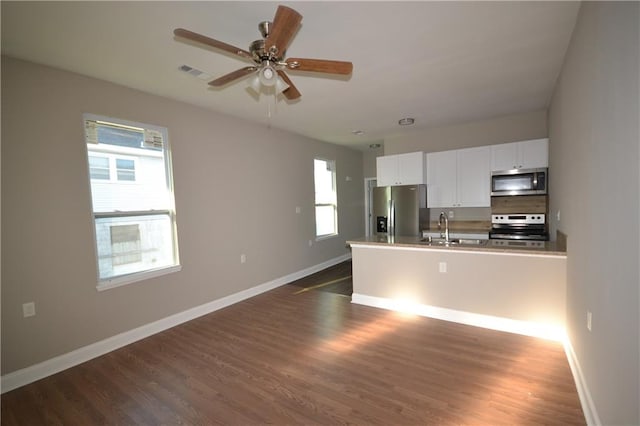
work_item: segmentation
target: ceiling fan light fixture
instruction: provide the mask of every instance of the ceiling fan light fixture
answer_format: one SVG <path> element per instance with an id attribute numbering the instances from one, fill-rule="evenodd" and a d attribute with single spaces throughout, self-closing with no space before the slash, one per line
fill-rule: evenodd
<path id="1" fill-rule="evenodd" d="M 249 86 L 255 93 L 259 94 L 262 86 L 260 79 L 258 75 L 256 75 L 251 78 L 249 82 Z"/>
<path id="2" fill-rule="evenodd" d="M 259 76 L 260 75 L 256 75 L 249 80 L 248 88 L 252 90 L 255 95 L 259 96 L 262 92 L 263 84 Z M 283 79 L 277 76 L 275 80 L 275 93 L 282 93 L 290 87 Z M 267 89 L 274 86 L 265 86 Z"/>
<path id="3" fill-rule="evenodd" d="M 261 83 L 265 86 L 275 86 L 278 79 L 277 73 L 275 69 L 271 64 L 270 61 L 264 61 L 262 67 L 259 72 L 259 78 Z"/>
<path id="4" fill-rule="evenodd" d="M 283 79 L 278 76 L 276 80 L 275 87 L 276 85 L 276 93 L 280 93 L 286 90 L 290 87 Z"/>

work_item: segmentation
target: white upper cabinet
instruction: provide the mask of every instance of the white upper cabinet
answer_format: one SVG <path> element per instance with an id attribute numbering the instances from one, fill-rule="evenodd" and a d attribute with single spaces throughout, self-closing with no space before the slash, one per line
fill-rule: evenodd
<path id="1" fill-rule="evenodd" d="M 453 207 L 457 202 L 457 151 L 445 151 L 443 152 L 427 153 L 427 207 Z"/>
<path id="2" fill-rule="evenodd" d="M 490 180 L 491 152 L 490 147 L 473 148 L 432 153 L 427 153 L 427 206 L 431 208 L 462 207 L 490 207 Z"/>
<path id="3" fill-rule="evenodd" d="M 376 158 L 377 176 L 377 186 L 389 186 L 394 185 L 397 180 L 398 166 L 398 159 L 394 156 L 382 156 Z"/>
<path id="4" fill-rule="evenodd" d="M 376 161 L 377 171 L 377 186 L 383 186 L 406 185 L 422 184 L 426 183 L 425 160 L 425 156 L 423 152 L 415 152 L 409 153 L 377 157 Z"/>
<path id="5" fill-rule="evenodd" d="M 491 145 L 491 170 L 496 171 L 516 169 L 526 169 L 533 168 L 548 167 L 548 138 L 542 139 L 530 140 L 511 143 Z"/>
<path id="6" fill-rule="evenodd" d="M 458 178 L 457 182 L 458 202 L 459 206 L 464 207 L 490 207 L 491 180 L 490 165 L 490 147 L 479 147 L 474 148 L 458 150 L 457 161 L 458 168 L 457 173 Z"/>

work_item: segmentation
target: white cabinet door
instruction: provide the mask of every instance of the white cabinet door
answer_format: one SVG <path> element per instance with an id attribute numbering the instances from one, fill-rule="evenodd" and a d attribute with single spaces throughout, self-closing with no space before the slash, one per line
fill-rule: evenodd
<path id="1" fill-rule="evenodd" d="M 548 167 L 548 139 L 541 139 L 519 142 L 520 163 L 523 168 L 535 168 Z"/>
<path id="2" fill-rule="evenodd" d="M 500 171 L 518 168 L 518 143 L 504 143 L 506 144 L 491 145 L 491 171 Z"/>
<path id="3" fill-rule="evenodd" d="M 548 167 L 548 138 L 501 144 L 491 146 L 491 170 L 494 171 Z"/>
<path id="4" fill-rule="evenodd" d="M 377 186 L 409 185 L 422 184 L 426 183 L 425 168 L 425 156 L 423 152 L 415 152 L 409 153 L 377 157 L 376 161 L 377 173 Z"/>
<path id="5" fill-rule="evenodd" d="M 425 166 L 424 152 L 415 152 L 413 153 L 401 154 L 397 155 L 398 165 L 398 184 L 402 185 L 425 184 L 425 174 L 424 170 Z"/>
<path id="6" fill-rule="evenodd" d="M 457 206 L 462 207 L 490 207 L 491 148 L 487 146 L 475 148 L 457 150 Z"/>
<path id="7" fill-rule="evenodd" d="M 376 158 L 377 176 L 377 186 L 388 186 L 395 185 L 397 180 L 398 170 L 398 162 L 396 156 L 382 156 Z"/>
<path id="8" fill-rule="evenodd" d="M 426 155 L 427 161 L 427 207 L 431 208 L 448 207 L 452 207 L 456 203 L 457 193 L 457 158 L 456 151 L 446 151 L 442 152 L 429 153 Z"/>
<path id="9" fill-rule="evenodd" d="M 428 188 L 427 193 L 428 207 L 433 208 L 464 207 L 490 207 L 490 187 L 491 153 L 490 146 L 483 147 L 439 152 L 427 154 L 427 176 Z"/>

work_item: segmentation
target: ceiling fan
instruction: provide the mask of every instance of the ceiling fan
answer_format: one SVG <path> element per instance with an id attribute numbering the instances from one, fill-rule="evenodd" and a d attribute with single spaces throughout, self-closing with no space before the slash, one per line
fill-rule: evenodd
<path id="1" fill-rule="evenodd" d="M 298 99 L 301 95 L 287 75 L 283 70 L 307 71 L 312 72 L 345 75 L 351 74 L 353 66 L 351 62 L 302 58 L 285 58 L 285 54 L 290 42 L 300 25 L 303 16 L 289 7 L 280 5 L 277 9 L 273 22 L 266 21 L 259 23 L 258 27 L 263 37 L 251 43 L 248 51 L 182 28 L 178 28 L 173 31 L 175 36 L 231 53 L 244 60 L 252 61 L 254 65 L 244 67 L 209 82 L 211 86 L 220 87 L 256 72 L 260 84 L 269 87 L 275 86 L 276 90 L 290 100 Z"/>

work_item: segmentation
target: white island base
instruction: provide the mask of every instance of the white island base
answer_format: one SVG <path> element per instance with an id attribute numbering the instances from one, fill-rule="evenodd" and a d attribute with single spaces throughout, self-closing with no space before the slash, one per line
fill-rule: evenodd
<path id="1" fill-rule="evenodd" d="M 353 284 L 352 302 L 387 309 L 402 311 L 444 320 L 560 341 L 565 340 L 566 278 L 566 256 L 535 254 L 485 252 L 456 249 L 402 247 L 391 245 L 369 245 L 365 243 L 352 244 Z"/>

